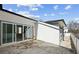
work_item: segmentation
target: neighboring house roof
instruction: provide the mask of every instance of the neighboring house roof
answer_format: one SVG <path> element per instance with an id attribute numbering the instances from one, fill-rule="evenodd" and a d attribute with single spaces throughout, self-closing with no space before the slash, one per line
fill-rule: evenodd
<path id="1" fill-rule="evenodd" d="M 2 8 L 2 4 L 0 4 L 0 10 L 5 11 L 3 12 L 7 12 L 18 16 L 31 20 L 36 21 L 38 21 L 29 17 L 24 16 L 11 11 L 6 10 Z"/>
<path id="2" fill-rule="evenodd" d="M 64 20 L 65 19 L 62 19 L 58 20 L 54 20 L 46 21 L 44 22 L 52 25 L 60 26 L 58 25 L 66 26 L 66 24 Z"/>

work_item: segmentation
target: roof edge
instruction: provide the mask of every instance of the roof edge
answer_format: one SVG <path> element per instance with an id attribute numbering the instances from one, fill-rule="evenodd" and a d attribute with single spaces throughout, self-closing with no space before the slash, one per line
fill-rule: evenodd
<path id="1" fill-rule="evenodd" d="M 38 21 L 29 17 L 24 16 L 11 11 L 9 11 L 5 9 L 0 9 L 0 10 L 13 14 L 24 18 L 29 19 L 34 21 Z"/>
<path id="2" fill-rule="evenodd" d="M 66 25 L 64 26 L 67 26 L 64 20 L 65 19 L 61 19 L 57 20 L 49 20 L 52 21 L 56 22 L 59 21 L 64 21 L 62 22 Z M 45 23 L 48 22 L 50 21 L 45 21 Z"/>

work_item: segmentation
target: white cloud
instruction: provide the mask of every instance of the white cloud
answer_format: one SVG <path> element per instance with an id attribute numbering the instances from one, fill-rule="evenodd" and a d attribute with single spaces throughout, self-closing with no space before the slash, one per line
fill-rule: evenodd
<path id="1" fill-rule="evenodd" d="M 48 14 L 44 14 L 44 16 L 48 16 Z"/>
<path id="2" fill-rule="evenodd" d="M 26 11 L 18 11 L 17 13 L 27 17 L 34 17 L 34 15 L 31 15 L 30 12 Z"/>
<path id="3" fill-rule="evenodd" d="M 33 16 L 39 18 L 41 16 L 37 15 L 35 15 Z"/>
<path id="4" fill-rule="evenodd" d="M 44 14 L 44 16 L 55 16 L 55 14 L 53 13 L 49 14 Z"/>
<path id="5" fill-rule="evenodd" d="M 17 13 L 27 17 L 34 18 L 39 18 L 41 16 L 37 15 L 33 15 L 29 13 L 31 12 L 25 11 L 18 11 Z"/>
<path id="6" fill-rule="evenodd" d="M 59 6 L 57 5 L 56 4 L 53 8 L 55 9 L 53 10 L 57 10 Z"/>
<path id="7" fill-rule="evenodd" d="M 13 11 L 11 8 L 7 10 L 12 11 Z"/>
<path id="8" fill-rule="evenodd" d="M 35 15 L 29 14 L 29 17 L 34 18 L 39 18 L 40 16 L 39 15 Z"/>
<path id="9" fill-rule="evenodd" d="M 18 11 L 18 9 L 15 9 L 15 11 Z"/>
<path id="10" fill-rule="evenodd" d="M 37 9 L 39 8 L 30 8 L 30 10 L 35 11 L 39 10 Z"/>
<path id="11" fill-rule="evenodd" d="M 71 5 L 67 5 L 65 8 L 65 10 L 69 10 L 71 7 L 72 9 Z"/>
<path id="12" fill-rule="evenodd" d="M 74 18 L 74 22 L 75 21 L 79 23 L 79 18 Z"/>
<path id="13" fill-rule="evenodd" d="M 63 15 L 67 14 L 67 12 L 60 12 L 57 14 Z"/>
<path id="14" fill-rule="evenodd" d="M 43 8 L 42 4 L 17 4 L 17 7 L 24 6 L 26 6 L 30 8 L 37 7 Z"/>
<path id="15" fill-rule="evenodd" d="M 22 15 L 25 16 L 29 15 L 29 12 L 23 11 L 18 11 L 17 13 Z"/>
<path id="16" fill-rule="evenodd" d="M 20 7 L 22 5 L 18 4 L 17 3 L 17 7 Z"/>
<path id="17" fill-rule="evenodd" d="M 43 8 L 43 5 L 39 4 L 17 4 L 17 7 L 24 6 L 29 7 L 29 10 L 32 11 L 36 11 L 40 8 Z"/>
<path id="18" fill-rule="evenodd" d="M 75 20 L 79 20 L 79 18 L 75 18 Z"/>
<path id="19" fill-rule="evenodd" d="M 54 12 L 53 14 L 52 12 L 51 16 L 55 16 Z"/>

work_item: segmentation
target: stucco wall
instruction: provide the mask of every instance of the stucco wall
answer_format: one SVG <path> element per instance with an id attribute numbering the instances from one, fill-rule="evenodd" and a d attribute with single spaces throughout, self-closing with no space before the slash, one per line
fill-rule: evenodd
<path id="1" fill-rule="evenodd" d="M 37 39 L 40 40 L 51 43 L 58 45 L 59 45 L 59 28 L 55 26 L 44 23 L 38 23 L 38 30 L 37 35 Z"/>

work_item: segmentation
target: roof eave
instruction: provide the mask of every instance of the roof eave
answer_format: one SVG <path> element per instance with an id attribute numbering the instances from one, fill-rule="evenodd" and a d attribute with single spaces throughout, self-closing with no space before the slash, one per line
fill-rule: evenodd
<path id="1" fill-rule="evenodd" d="M 32 19 L 32 18 L 21 15 L 10 11 L 4 9 L 0 9 L 1 10 L 12 14 L 25 18 L 31 20 L 36 21 L 38 20 Z"/>
<path id="2" fill-rule="evenodd" d="M 50 22 L 54 22 L 63 21 L 64 25 L 67 26 L 64 20 L 65 19 L 61 19 L 59 20 L 47 21 L 44 23 Z"/>

